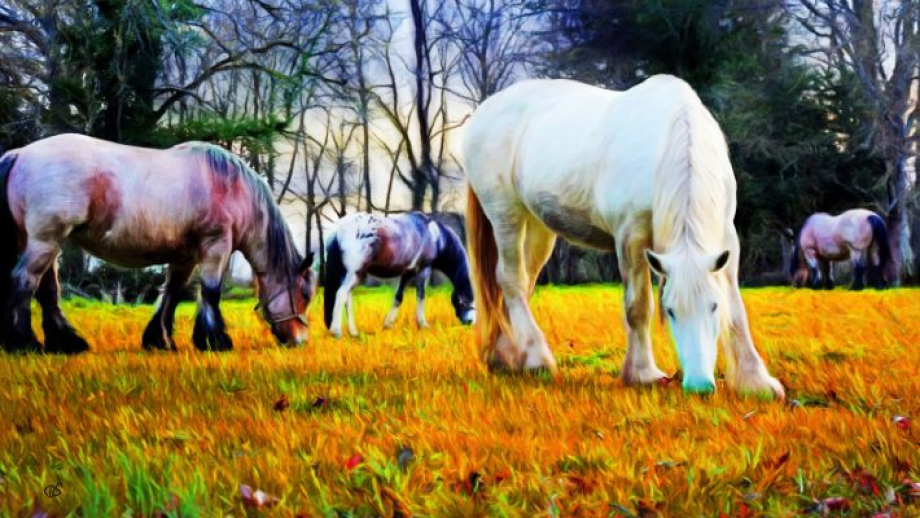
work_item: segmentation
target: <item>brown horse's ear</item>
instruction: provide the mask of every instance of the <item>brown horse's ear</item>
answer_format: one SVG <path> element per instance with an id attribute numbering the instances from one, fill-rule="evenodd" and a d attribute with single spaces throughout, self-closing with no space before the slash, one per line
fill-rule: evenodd
<path id="1" fill-rule="evenodd" d="M 723 269 L 726 265 L 730 256 L 729 250 L 725 250 L 720 254 L 716 257 L 710 270 L 715 273 Z"/>
<path id="2" fill-rule="evenodd" d="M 299 268 L 299 273 L 302 277 L 307 278 L 311 270 L 314 259 L 315 254 L 313 251 L 309 251 L 301 264 Z"/>

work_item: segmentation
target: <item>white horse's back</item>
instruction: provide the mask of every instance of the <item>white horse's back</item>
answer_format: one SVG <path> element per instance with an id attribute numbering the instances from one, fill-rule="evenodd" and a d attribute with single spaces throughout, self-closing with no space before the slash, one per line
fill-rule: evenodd
<path id="1" fill-rule="evenodd" d="M 513 192 L 523 205 L 555 232 L 572 241 L 597 248 L 612 249 L 612 243 L 633 214 L 652 211 L 657 174 L 659 184 L 673 184 L 669 176 L 680 172 L 674 164 L 664 164 L 677 118 L 688 114 L 692 117 L 696 138 L 706 138 L 710 147 L 725 150 L 725 143 L 720 130 L 693 90 L 683 81 L 671 76 L 656 76 L 627 91 L 611 91 L 567 80 L 536 80 L 519 83 L 489 99 L 476 112 L 466 128 L 463 146 L 464 164 L 471 185 L 476 192 Z M 733 187 L 730 165 L 726 161 L 711 169 Z M 716 182 L 720 195 L 728 195 L 721 182 Z M 724 200 L 730 207 L 733 215 L 733 200 Z"/>

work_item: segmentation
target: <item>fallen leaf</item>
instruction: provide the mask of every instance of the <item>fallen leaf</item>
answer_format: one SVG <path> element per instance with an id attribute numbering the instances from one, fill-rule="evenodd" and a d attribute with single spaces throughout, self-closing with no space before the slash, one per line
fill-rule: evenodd
<path id="1" fill-rule="evenodd" d="M 403 445 L 398 449 L 397 454 L 397 462 L 400 470 L 404 471 L 408 468 L 409 464 L 413 461 L 415 456 L 413 450 L 409 446 Z"/>
<path id="2" fill-rule="evenodd" d="M 757 413 L 757 410 L 753 410 L 747 413 L 743 416 L 742 417 L 743 420 L 748 420 L 752 417 Z"/>
<path id="3" fill-rule="evenodd" d="M 844 497 L 829 497 L 821 500 L 817 500 L 815 501 L 804 509 L 804 513 L 813 513 L 825 515 L 833 511 L 840 511 L 849 509 L 850 503 L 848 499 Z"/>
<path id="4" fill-rule="evenodd" d="M 345 462 L 345 468 L 350 471 L 354 469 L 364 461 L 363 457 L 360 453 L 356 453 Z"/>
<path id="5" fill-rule="evenodd" d="M 790 457 L 790 452 L 786 451 L 781 454 L 775 458 L 765 463 L 765 467 L 769 469 L 773 469 L 778 468 L 786 464 Z"/>
<path id="6" fill-rule="evenodd" d="M 275 506 L 279 501 L 279 499 L 260 490 L 253 491 L 251 487 L 244 484 L 240 484 L 239 487 L 240 496 L 245 506 L 258 509 L 269 508 Z"/>
<path id="7" fill-rule="evenodd" d="M 476 471 L 472 471 L 464 482 L 464 488 L 467 494 L 472 495 L 478 492 L 481 488 L 483 484 L 482 477 L 480 473 Z"/>
<path id="8" fill-rule="evenodd" d="M 915 482 L 908 478 L 904 478 L 901 483 L 904 487 L 903 493 L 912 499 L 916 499 L 920 498 L 920 482 Z"/>
<path id="9" fill-rule="evenodd" d="M 287 409 L 290 405 L 286 395 L 283 395 L 274 403 L 273 408 L 276 411 L 283 411 Z"/>
<path id="10" fill-rule="evenodd" d="M 326 410 L 329 402 L 327 398 L 322 396 L 319 396 L 312 402 L 311 407 L 315 410 Z"/>
<path id="11" fill-rule="evenodd" d="M 862 494 L 867 494 L 880 495 L 881 493 L 878 486 L 876 477 L 864 469 L 861 469 L 855 473 L 852 477 L 858 488 Z"/>

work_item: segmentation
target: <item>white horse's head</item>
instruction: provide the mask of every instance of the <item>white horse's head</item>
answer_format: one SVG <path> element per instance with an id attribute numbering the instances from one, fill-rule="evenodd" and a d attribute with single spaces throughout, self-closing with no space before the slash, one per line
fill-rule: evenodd
<path id="1" fill-rule="evenodd" d="M 659 255 L 647 249 L 646 256 L 651 269 L 664 279 L 661 296 L 661 311 L 666 315 L 676 345 L 683 376 L 682 387 L 687 392 L 710 393 L 715 391 L 715 380 L 714 376 L 719 338 L 728 322 L 727 314 L 727 284 L 721 272 L 729 261 L 729 251 L 713 254 L 702 254 L 687 250 Z"/>

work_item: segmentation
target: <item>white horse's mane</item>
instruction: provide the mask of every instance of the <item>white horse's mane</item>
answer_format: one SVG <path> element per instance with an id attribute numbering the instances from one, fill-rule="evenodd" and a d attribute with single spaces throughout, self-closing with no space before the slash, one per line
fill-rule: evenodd
<path id="1" fill-rule="evenodd" d="M 655 250 L 670 258 L 669 265 L 671 275 L 669 291 L 674 305 L 685 308 L 699 304 L 704 287 L 701 281 L 706 279 L 715 259 L 725 248 L 724 238 L 726 221 L 730 222 L 734 214 L 726 214 L 726 207 L 732 206 L 733 176 L 724 137 L 716 122 L 690 89 L 675 114 L 668 143 L 656 172 L 653 195 L 653 231 Z M 716 301 L 724 308 L 724 301 Z"/>

